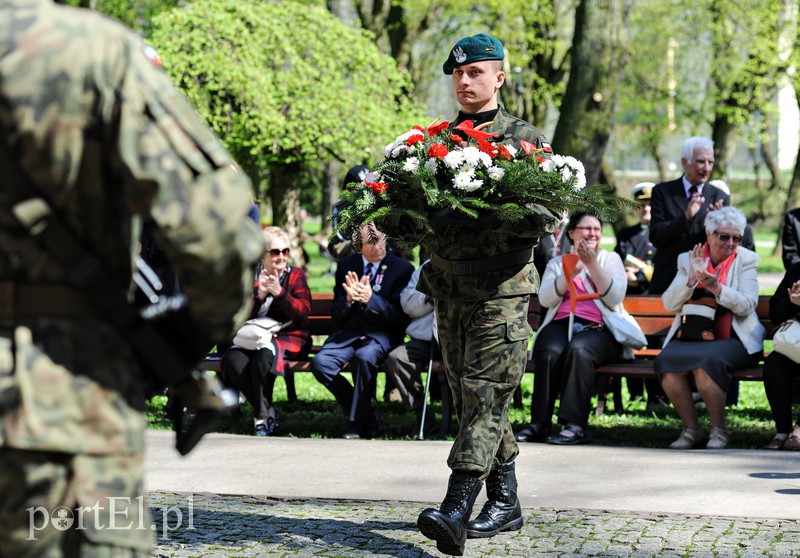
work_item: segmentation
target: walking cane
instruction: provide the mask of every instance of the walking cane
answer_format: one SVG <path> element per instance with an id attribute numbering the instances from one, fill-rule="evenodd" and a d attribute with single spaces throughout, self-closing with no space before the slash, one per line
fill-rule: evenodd
<path id="1" fill-rule="evenodd" d="M 574 319 L 577 301 L 599 299 L 599 293 L 587 293 L 579 295 L 577 293 L 575 284 L 572 278 L 575 268 L 580 258 L 575 254 L 565 254 L 562 258 L 562 267 L 570 295 L 570 305 L 568 336 L 568 341 L 572 341 Z"/>
<path id="2" fill-rule="evenodd" d="M 434 358 L 435 346 L 436 341 L 432 337 L 431 342 L 430 354 L 424 394 L 422 413 L 420 423 L 420 427 L 418 435 L 418 440 L 424 440 L 424 430 L 428 398 L 430 386 L 433 362 Z"/>

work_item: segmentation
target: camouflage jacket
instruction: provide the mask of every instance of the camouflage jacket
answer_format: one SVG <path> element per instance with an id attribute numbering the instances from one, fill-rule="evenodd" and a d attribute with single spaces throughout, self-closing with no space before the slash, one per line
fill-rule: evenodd
<path id="1" fill-rule="evenodd" d="M 136 253 L 141 217 L 150 215 L 156 223 L 158 240 L 176 268 L 193 314 L 202 318 L 202 327 L 215 339 L 228 337 L 249 309 L 253 262 L 263 253 L 263 240 L 253 222 L 245 218 L 250 202 L 251 182 L 237 171 L 229 154 L 153 61 L 141 41 L 130 30 L 94 12 L 55 5 L 49 0 L 0 0 L 0 141 L 32 189 L 40 192 L 86 247 L 104 262 L 107 274 L 125 294 L 130 291 L 132 261 Z M 59 317 L 56 303 L 52 314 L 14 317 L 0 329 L 0 446 L 99 455 L 142 451 L 145 421 L 141 374 L 126 339 L 101 317 Z M 64 286 L 63 272 L 27 233 L 9 219 L 0 217 L 0 282 L 30 286 L 43 285 Z M 10 207 L 16 200 L 0 180 L 0 204 Z"/>
<path id="2" fill-rule="evenodd" d="M 538 274 L 533 264 L 532 250 L 540 238 L 552 233 L 559 219 L 544 207 L 540 207 L 538 215 L 520 222 L 495 222 L 478 219 L 464 227 L 463 241 L 454 243 L 441 250 L 436 255 L 449 261 L 470 262 L 482 261 L 508 253 L 517 253 L 531 248 L 531 258 L 527 263 L 512 265 L 488 272 L 460 275 L 454 275 L 432 264 L 424 267 L 417 289 L 435 298 L 450 300 L 479 300 L 494 297 L 536 293 L 539 283 Z M 499 134 L 492 141 L 512 144 L 519 149 L 521 140 L 525 140 L 540 148 L 549 144 L 540 130 L 528 123 L 507 113 L 501 105 L 491 125 L 482 130 Z"/>

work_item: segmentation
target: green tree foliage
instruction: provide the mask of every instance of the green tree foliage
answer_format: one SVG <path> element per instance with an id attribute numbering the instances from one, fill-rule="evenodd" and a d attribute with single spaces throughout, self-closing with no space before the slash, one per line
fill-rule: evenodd
<path id="1" fill-rule="evenodd" d="M 786 0 L 709 0 L 706 10 L 710 20 L 712 64 L 711 68 L 712 104 L 712 138 L 715 143 L 716 158 L 715 175 L 724 177 L 727 172 L 727 165 L 732 154 L 736 132 L 746 125 L 754 125 L 754 116 L 769 110 L 769 105 L 775 95 L 778 77 L 787 69 L 779 54 L 779 39 L 784 23 Z"/>
<path id="2" fill-rule="evenodd" d="M 151 22 L 154 17 L 160 13 L 171 9 L 181 4 L 181 0 L 57 0 L 57 3 L 78 7 L 88 8 L 97 10 L 106 15 L 116 19 L 133 29 L 140 30 L 146 37 L 149 32 Z"/>
<path id="3" fill-rule="evenodd" d="M 155 18 L 152 38 L 168 71 L 257 184 L 268 177 L 275 223 L 286 227 L 296 239 L 299 192 L 303 174 L 310 165 L 333 159 L 343 161 L 360 160 L 365 149 L 374 153 L 420 118 L 421 110 L 409 101 L 410 81 L 390 57 L 379 52 L 370 33 L 344 25 L 325 9 L 311 6 L 299 10 L 294 3 L 228 0 L 199 0 Z"/>

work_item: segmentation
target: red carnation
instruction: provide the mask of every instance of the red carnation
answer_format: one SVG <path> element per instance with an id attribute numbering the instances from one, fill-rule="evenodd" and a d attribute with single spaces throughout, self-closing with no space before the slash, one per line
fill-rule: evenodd
<path id="1" fill-rule="evenodd" d="M 449 134 L 449 139 L 454 142 L 457 146 L 462 146 L 466 143 L 459 135 L 455 134 Z"/>
<path id="2" fill-rule="evenodd" d="M 497 157 L 503 158 L 507 160 L 512 160 L 512 156 L 505 145 L 501 144 L 497 147 Z"/>
<path id="3" fill-rule="evenodd" d="M 407 138 L 406 143 L 409 146 L 414 145 L 416 144 L 424 141 L 424 136 L 421 134 L 414 134 Z"/>
<path id="4" fill-rule="evenodd" d="M 376 182 L 372 182 L 366 179 L 365 184 L 372 190 L 375 195 L 378 195 L 384 192 L 388 191 L 388 186 L 384 181 Z"/>
<path id="5" fill-rule="evenodd" d="M 447 147 L 443 144 L 439 143 L 435 143 L 430 146 L 428 152 L 428 157 L 440 159 L 444 158 L 449 152 Z"/>

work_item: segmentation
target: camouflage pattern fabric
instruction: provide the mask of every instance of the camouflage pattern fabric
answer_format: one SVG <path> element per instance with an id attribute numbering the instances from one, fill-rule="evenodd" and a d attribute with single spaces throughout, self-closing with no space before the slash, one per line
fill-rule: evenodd
<path id="1" fill-rule="evenodd" d="M 529 295 L 496 298 L 483 302 L 469 302 L 435 301 L 446 374 L 458 415 L 459 429 L 448 459 L 448 466 L 454 471 L 478 474 L 484 480 L 492 468 L 514 459 L 519 452 L 508 416 L 509 404 L 524 372 L 527 359 L 527 341 L 533 332 L 527 322 Z"/>
<path id="2" fill-rule="evenodd" d="M 131 291 L 131 272 L 143 216 L 154 218 L 159 242 L 177 270 L 193 315 L 201 317 L 200 327 L 214 339 L 228 338 L 249 312 L 252 266 L 263 251 L 263 238 L 247 215 L 252 190 L 249 180 L 236 169 L 230 155 L 151 59 L 136 34 L 92 11 L 58 6 L 47 0 L 0 0 L 0 141 L 22 173 L 88 248 L 106 264 L 106 272 L 125 294 Z M 142 375 L 126 340 L 105 320 L 88 316 L 22 316 L 0 329 L 0 453 L 20 450 L 34 461 L 44 451 L 62 455 L 74 494 L 62 500 L 19 475 L 18 498 L 41 497 L 43 501 L 86 502 L 108 493 L 102 491 L 113 485 L 114 493 L 132 498 L 141 496 L 141 463 L 145 425 Z M 0 217 L 0 282 L 65 286 L 64 273 L 25 231 L 8 218 Z M 108 530 L 94 538 L 101 542 L 137 550 L 149 545 L 123 530 Z M 0 204 L 10 207 L 20 200 L 0 181 Z M 0 521 L 0 541 L 8 540 L 14 520 Z M 40 543 L 28 544 L 28 554 L 46 554 Z M 0 477 L 6 477 L 7 456 L 0 463 Z M 0 305 L 11 305 L 0 291 Z"/>
<path id="3" fill-rule="evenodd" d="M 533 332 L 526 321 L 529 297 L 538 290 L 539 279 L 532 257 L 529 263 L 471 275 L 455 275 L 431 265 L 424 266 L 417 289 L 435 299 L 440 340 L 446 372 L 459 420 L 459 429 L 447 464 L 456 472 L 476 473 L 485 479 L 492 468 L 512 460 L 519 452 L 508 418 L 508 406 L 524 372 L 527 355 L 527 341 Z M 463 235 L 463 241 L 448 246 L 437 255 L 448 260 L 479 261 L 506 253 L 534 247 L 540 238 L 552 233 L 560 219 L 542 206 L 539 215 L 522 222 L 477 224 Z M 519 148 L 519 140 L 525 140 L 540 148 L 548 144 L 541 131 L 524 121 L 511 116 L 500 106 L 494 121 L 484 130 L 500 134 L 494 141 L 509 143 Z"/>

